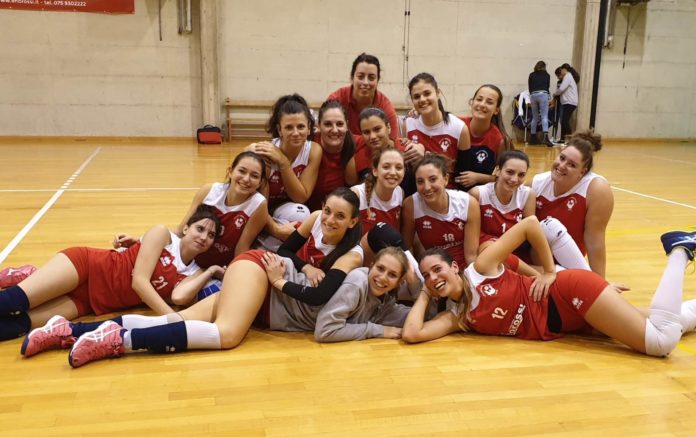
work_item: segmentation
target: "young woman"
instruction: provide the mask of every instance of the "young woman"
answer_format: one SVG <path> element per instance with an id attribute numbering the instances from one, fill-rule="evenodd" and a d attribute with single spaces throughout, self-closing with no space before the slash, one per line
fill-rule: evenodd
<path id="1" fill-rule="evenodd" d="M 528 89 L 530 93 L 530 100 L 532 113 L 531 134 L 530 144 L 539 144 L 539 140 L 537 136 L 537 129 L 539 122 L 542 125 L 543 137 L 542 143 L 549 147 L 554 147 L 548 135 L 549 123 L 548 115 L 549 103 L 549 98 L 550 76 L 546 70 L 546 66 L 545 62 L 540 60 L 535 64 L 533 72 L 529 74 L 528 81 Z"/>
<path id="2" fill-rule="evenodd" d="M 366 107 L 377 107 L 383 110 L 389 119 L 389 124 L 394 127 L 398 126 L 396 112 L 393 105 L 386 95 L 377 90 L 378 83 L 381 77 L 381 70 L 380 63 L 377 57 L 362 52 L 353 62 L 350 75 L 351 85 L 340 88 L 328 96 L 327 100 L 335 99 L 339 101 L 347 111 L 349 131 L 355 135 L 360 135 L 359 115 Z M 393 140 L 397 139 L 399 130 L 395 129 L 390 135 Z"/>
<path id="3" fill-rule="evenodd" d="M 576 109 L 578 104 L 578 96 L 577 83 L 579 80 L 579 75 L 576 70 L 572 68 L 569 64 L 565 63 L 556 70 L 560 73 L 556 73 L 561 77 L 561 83 L 553 94 L 560 97 L 560 102 L 562 106 L 561 113 L 561 142 L 565 141 L 567 135 L 571 135 L 572 131 L 570 121 L 572 114 Z"/>
<path id="4" fill-rule="evenodd" d="M 0 341 L 24 335 L 33 327 L 42 325 L 54 314 L 59 314 L 68 320 L 88 314 L 102 314 L 145 304 L 158 314 L 166 314 L 174 312 L 166 300 L 170 299 L 175 305 L 188 303 L 203 285 L 214 276 L 221 278 L 225 269 L 216 265 L 202 271 L 193 259 L 209 249 L 220 230 L 221 224 L 214 212 L 204 205 L 190 217 L 180 238 L 163 226 L 155 226 L 145 233 L 141 240 L 122 252 L 110 250 L 79 247 L 68 248 L 54 256 L 48 263 L 17 285 L 0 292 Z"/>
<path id="5" fill-rule="evenodd" d="M 445 156 L 450 159 L 452 163 L 456 162 L 460 153 L 464 153 L 470 149 L 470 142 L 469 131 L 464 122 L 445 110 L 440 98 L 441 92 L 434 77 L 428 73 L 420 73 L 411 79 L 408 90 L 418 118 L 405 118 L 406 137 L 413 142 L 406 146 L 405 153 L 406 162 L 412 165 L 424 156 L 425 151 Z M 448 188 L 454 188 L 455 178 L 454 172 L 455 166 L 451 165 L 448 171 Z"/>
<path id="6" fill-rule="evenodd" d="M 495 180 L 492 174 L 498 156 L 502 152 L 513 149 L 512 141 L 506 132 L 502 118 L 501 109 L 503 94 L 497 86 L 490 84 L 485 84 L 478 88 L 470 102 L 472 116 L 466 116 L 461 118 L 465 123 L 468 129 L 470 145 L 469 149 L 462 148 L 457 157 L 456 176 L 455 181 L 467 190 L 476 185 L 481 185 Z"/>
<path id="7" fill-rule="evenodd" d="M 674 232 L 663 235 L 662 240 L 666 252 L 669 256 L 667 266 L 653 299 L 648 317 L 622 298 L 616 289 L 595 273 L 583 270 L 565 270 L 555 274 L 552 254 L 538 220 L 531 215 L 505 233 L 460 274 L 460 266 L 444 252 L 429 251 L 420 262 L 420 268 L 425 280 L 425 289 L 420 295 L 406 321 L 402 332 L 404 340 L 410 343 L 428 341 L 458 331 L 473 331 L 481 334 L 514 336 L 526 339 L 549 340 L 561 337 L 566 333 L 581 332 L 593 328 L 629 346 L 639 352 L 654 356 L 666 356 L 675 348 L 683 332 L 696 326 L 696 299 L 682 304 L 682 293 L 684 270 L 689 260 L 693 260 L 696 247 L 696 233 Z M 525 241 L 529 241 L 543 259 L 544 274 L 534 279 L 518 275 L 506 269 L 501 263 L 511 251 Z M 447 299 L 448 309 L 425 323 L 423 313 L 431 295 Z"/>
<path id="8" fill-rule="evenodd" d="M 401 152 L 389 146 L 376 151 L 372 160 L 372 171 L 362 184 L 354 186 L 350 189 L 360 198 L 360 212 L 363 234 L 367 233 L 379 222 L 385 222 L 399 230 L 401 226 L 401 210 L 404 197 L 403 191 L 399 185 L 403 180 L 405 168 L 405 163 Z"/>
<path id="9" fill-rule="evenodd" d="M 388 147 L 395 149 L 401 152 L 404 152 L 404 147 L 399 137 L 395 140 L 391 138 L 392 127 L 385 113 L 381 109 L 374 107 L 370 107 L 363 110 L 360 114 L 360 128 L 362 135 L 358 142 L 355 157 L 356 170 L 360 180 L 364 180 L 372 171 L 372 164 L 374 155 L 380 151 Z"/>
<path id="10" fill-rule="evenodd" d="M 71 324 L 59 317 L 52 318 L 47 325 L 30 333 L 25 340 L 22 349 L 24 355 L 29 356 L 50 348 L 63 347 L 75 337 L 81 337 L 74 345 L 69 361 L 74 368 L 95 359 L 121 355 L 127 350 L 148 349 L 159 353 L 197 349 L 229 349 L 240 345 L 253 321 L 271 329 L 291 330 L 311 330 L 318 311 L 331 297 L 350 271 L 362 265 L 362 252 L 358 243 L 361 235 L 357 196 L 347 188 L 339 188 L 327 197 L 323 211 L 315 211 L 288 239 L 280 249 L 280 255 L 291 255 L 282 260 L 273 253 L 257 250 L 246 252 L 235 259 L 227 269 L 220 292 L 195 304 L 180 313 L 161 317 L 125 316 L 103 323 L 93 334 L 81 335 L 96 328 L 95 324 Z"/>
<path id="11" fill-rule="evenodd" d="M 406 275 L 409 270 L 418 268 L 417 264 L 412 266 L 402 249 L 395 247 L 387 247 L 378 252 L 370 269 L 363 267 L 350 272 L 339 289 L 318 314 L 314 331 L 316 342 L 335 342 L 376 338 L 400 339 L 402 327 L 410 308 L 397 303 L 395 294 L 401 283 L 405 281 Z M 414 287 L 422 287 L 422 282 L 417 280 Z"/>
<path id="12" fill-rule="evenodd" d="M 417 192 L 403 201 L 402 233 L 406 247 L 412 247 L 416 233 L 423 248 L 439 247 L 447 251 L 460 264 L 467 265 L 476 259 L 480 233 L 480 214 L 478 202 L 466 192 L 447 189 L 449 175 L 445 158 L 436 154 L 429 154 L 416 165 L 415 172 Z"/>
<path id="13" fill-rule="evenodd" d="M 316 185 L 307 205 L 312 210 L 321 209 L 321 202 L 333 191 L 338 187 L 355 185 L 359 180 L 356 170 L 356 160 L 354 156 L 356 152 L 355 138 L 348 130 L 347 119 L 344 107 L 336 100 L 327 100 L 321 106 L 318 113 L 318 131 L 314 139 L 322 148 L 323 152 Z"/>
<path id="14" fill-rule="evenodd" d="M 523 184 L 529 167 L 529 158 L 524 152 L 517 150 L 512 150 L 503 153 L 498 159 L 496 166 L 493 172 L 496 180 L 485 185 L 474 187 L 468 193 L 479 202 L 481 218 L 481 234 L 479 251 L 483 250 L 493 240 L 499 237 L 522 219 L 535 213 L 536 194 L 529 188 Z"/>
<path id="15" fill-rule="evenodd" d="M 567 232 L 580 249 L 582 256 L 587 255 L 591 270 L 604 278 L 606 269 L 606 247 L 605 232 L 613 210 L 614 199 L 611 188 L 605 178 L 591 171 L 593 166 L 593 155 L 602 148 L 601 136 L 591 131 L 585 131 L 569 136 L 567 144 L 553 162 L 551 171 L 539 174 L 533 178 L 532 189 L 537 195 L 536 206 L 536 216 L 541 220 L 551 216 L 557 219 L 564 227 L 560 232 L 567 228 Z"/>
<path id="16" fill-rule="evenodd" d="M 273 106 L 272 113 L 265 128 L 273 137 L 273 141 L 264 141 L 251 144 L 247 149 L 255 152 L 263 157 L 270 165 L 268 179 L 268 199 L 269 211 L 276 220 L 268 219 L 266 229 L 273 237 L 283 241 L 294 229 L 294 224 L 288 222 L 278 213 L 287 209 L 294 211 L 300 208 L 303 212 L 302 219 L 309 215 L 309 210 L 304 205 L 314 190 L 322 157 L 322 149 L 320 145 L 308 139 L 314 130 L 314 120 L 305 99 L 297 94 L 293 94 L 280 97 Z M 279 210 L 280 205 L 289 204 L 289 208 Z"/>

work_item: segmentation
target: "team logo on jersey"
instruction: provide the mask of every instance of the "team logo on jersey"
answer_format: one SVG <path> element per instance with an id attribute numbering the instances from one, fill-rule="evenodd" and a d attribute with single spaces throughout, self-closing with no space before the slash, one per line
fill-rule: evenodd
<path id="1" fill-rule="evenodd" d="M 244 217 L 242 216 L 237 216 L 234 221 L 234 225 L 235 225 L 237 229 L 241 229 L 245 224 L 246 221 Z"/>
<path id="2" fill-rule="evenodd" d="M 400 210 L 397 210 L 395 213 L 395 217 L 398 222 L 400 219 Z"/>
<path id="3" fill-rule="evenodd" d="M 418 143 L 418 136 L 414 134 L 411 138 L 414 143 Z"/>
<path id="4" fill-rule="evenodd" d="M 214 243 L 214 247 L 218 250 L 219 253 L 225 253 L 230 251 L 230 248 L 227 246 L 223 244 L 219 243 Z"/>
<path id="5" fill-rule="evenodd" d="M 498 290 L 491 285 L 489 284 L 482 284 L 478 286 L 478 291 L 488 296 L 494 296 L 497 294 Z"/>
<path id="6" fill-rule="evenodd" d="M 451 145 L 451 142 L 446 138 L 440 141 L 439 145 L 443 151 L 445 154 Z"/>
<path id="7" fill-rule="evenodd" d="M 576 201 L 574 198 L 570 198 L 567 202 L 566 205 L 569 211 L 573 211 L 572 210 L 576 203 Z"/>
<path id="8" fill-rule="evenodd" d="M 278 183 L 280 180 L 280 173 L 276 171 L 274 171 L 271 176 L 269 180 L 269 182 L 274 183 Z"/>
<path id="9" fill-rule="evenodd" d="M 423 229 L 427 229 L 428 230 L 432 229 L 432 225 L 430 221 L 426 220 L 422 222 Z"/>
<path id="10" fill-rule="evenodd" d="M 574 297 L 572 300 L 572 304 L 577 310 L 581 310 L 580 309 L 583 304 L 583 300 L 579 299 L 578 297 Z"/>
<path id="11" fill-rule="evenodd" d="M 482 150 L 478 152 L 477 151 L 476 158 L 479 164 L 483 163 L 488 157 L 488 152 L 484 150 Z"/>
<path id="12" fill-rule="evenodd" d="M 523 218 L 522 212 L 519 212 L 515 217 L 516 222 L 520 222 Z"/>
<path id="13" fill-rule="evenodd" d="M 460 221 L 457 221 L 457 226 L 459 230 L 463 230 L 465 226 L 464 222 Z"/>
<path id="14" fill-rule="evenodd" d="M 537 200 L 536 203 L 536 208 L 538 209 L 542 208 L 543 205 L 541 201 L 539 200 Z"/>
<path id="15" fill-rule="evenodd" d="M 171 265 L 173 261 L 173 257 L 172 257 L 169 255 L 165 255 L 161 257 L 160 256 L 160 261 L 161 265 L 165 267 Z"/>
<path id="16" fill-rule="evenodd" d="M 488 218 L 492 218 L 493 216 L 493 209 L 489 208 L 487 208 L 484 213 L 484 217 Z"/>

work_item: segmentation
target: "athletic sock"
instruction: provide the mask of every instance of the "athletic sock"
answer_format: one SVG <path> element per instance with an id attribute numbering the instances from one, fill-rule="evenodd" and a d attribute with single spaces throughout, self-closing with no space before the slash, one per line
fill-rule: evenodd
<path id="1" fill-rule="evenodd" d="M 541 221 L 542 228 L 551 248 L 553 255 L 557 262 L 559 264 L 567 269 L 574 269 L 591 270 L 587 261 L 577 245 L 568 232 L 566 227 L 558 220 L 553 218 L 548 218 Z"/>
<path id="2" fill-rule="evenodd" d="M 221 342 L 219 330 L 217 324 L 194 320 L 194 321 L 185 321 L 188 341 L 188 349 L 208 349 L 217 350 L 221 349 Z"/>
<path id="3" fill-rule="evenodd" d="M 31 320 L 27 313 L 22 312 L 18 315 L 8 316 L 0 316 L 0 341 L 14 339 L 25 335 L 29 333 L 31 329 Z"/>
<path id="4" fill-rule="evenodd" d="M 186 322 L 179 322 L 169 324 L 139 329 L 130 330 L 130 339 L 133 350 L 147 349 L 151 352 L 156 353 L 181 352 L 187 350 L 187 337 Z"/>
<path id="5" fill-rule="evenodd" d="M 674 250 L 668 257 L 668 262 L 651 302 L 650 315 L 646 322 L 645 345 L 647 354 L 654 356 L 666 356 L 674 349 L 679 341 L 682 331 L 681 314 L 684 273 L 688 260 L 685 250 Z"/>
<path id="6" fill-rule="evenodd" d="M 14 285 L 0 292 L 0 315 L 17 315 L 22 312 L 26 313 L 29 309 L 29 303 L 28 298 L 24 290 L 17 285 Z"/>
<path id="7" fill-rule="evenodd" d="M 88 332 L 96 330 L 106 320 L 99 320 L 101 321 L 87 322 L 71 322 L 72 336 L 79 338 L 79 337 Z M 122 326 L 122 318 L 123 317 L 119 316 L 109 320 L 111 320 Z"/>
<path id="8" fill-rule="evenodd" d="M 696 330 L 696 299 L 683 302 L 681 306 L 680 320 L 682 325 L 682 332 L 685 333 L 690 332 Z"/>

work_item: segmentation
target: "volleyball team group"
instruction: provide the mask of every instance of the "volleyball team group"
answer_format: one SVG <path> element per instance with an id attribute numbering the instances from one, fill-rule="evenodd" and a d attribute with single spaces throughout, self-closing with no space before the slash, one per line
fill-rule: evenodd
<path id="1" fill-rule="evenodd" d="M 304 98 L 296 94 L 281 97 L 274 105 L 266 127 L 273 139 L 251 144 L 232 161 L 224 182 L 202 186 L 176 230 L 157 225 L 138 238 L 120 234 L 114 241 L 115 250 L 75 247 L 63 250 L 30 276 L 0 292 L 0 340 L 24 337 L 20 353 L 26 358 L 48 349 L 69 348 L 69 364 L 75 368 L 95 360 L 145 350 L 159 354 L 240 346 L 252 325 L 272 330 L 313 332 L 317 342 L 335 342 L 380 337 L 420 343 L 460 331 L 543 340 L 557 339 L 567 333 L 601 333 L 650 356 L 666 356 L 677 346 L 682 334 L 696 329 L 696 300 L 683 301 L 684 271 L 696 252 L 696 232 L 672 231 L 661 237 L 668 262 L 648 310 L 636 308 L 620 296 L 625 287 L 607 282 L 605 233 L 613 210 L 613 194 L 606 179 L 592 171 L 594 154 L 602 148 L 601 137 L 590 130 L 568 135 L 549 171 L 534 176 L 530 186 L 524 185 L 530 162 L 525 152 L 514 149 L 501 120 L 502 92 L 490 83 L 477 88 L 470 102 L 470 115 L 458 117 L 445 111 L 436 79 L 428 73 L 417 74 L 407 85 L 414 109 L 400 124 L 390 100 L 378 90 L 381 69 L 377 57 L 363 53 L 353 61 L 349 85 L 331 94 L 314 117 Z M 118 312 L 144 304 L 157 315 L 124 314 L 106 321 L 72 322 L 78 317 Z"/>

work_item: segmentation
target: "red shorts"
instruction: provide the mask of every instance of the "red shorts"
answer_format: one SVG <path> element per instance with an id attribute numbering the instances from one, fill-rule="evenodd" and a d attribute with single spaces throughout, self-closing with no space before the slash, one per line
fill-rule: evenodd
<path id="1" fill-rule="evenodd" d="M 272 289 L 271 285 L 268 284 L 265 298 L 261 307 L 253 323 L 256 326 L 262 328 L 270 328 L 270 300 Z M 263 266 L 262 259 L 264 255 L 268 251 L 259 249 L 254 249 L 243 253 L 234 258 L 231 264 L 240 260 L 244 260 L 253 262 L 259 266 L 265 271 L 265 267 Z"/>
<path id="2" fill-rule="evenodd" d="M 71 299 L 77 308 L 78 313 L 78 317 L 95 313 L 90 303 L 88 282 L 89 272 L 89 249 L 85 247 L 71 247 L 60 252 L 66 255 L 77 270 L 78 278 L 78 286 L 66 296 Z"/>
<path id="3" fill-rule="evenodd" d="M 584 319 L 586 313 L 609 283 L 599 275 L 590 271 L 573 269 L 561 271 L 557 274 L 557 279 L 550 289 L 550 294 L 555 304 L 562 323 L 562 332 L 568 333 L 592 328 Z"/>

